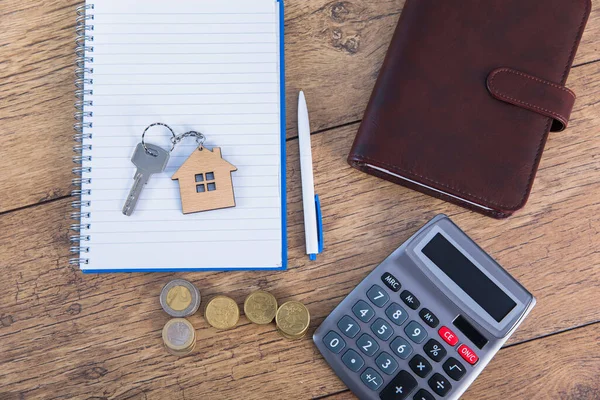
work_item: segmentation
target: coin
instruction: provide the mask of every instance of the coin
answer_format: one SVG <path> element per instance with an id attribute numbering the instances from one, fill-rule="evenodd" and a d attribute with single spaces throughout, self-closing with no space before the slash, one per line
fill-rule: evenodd
<path id="1" fill-rule="evenodd" d="M 244 306 L 244 312 L 247 318 L 252 322 L 258 324 L 269 324 L 275 317 L 277 310 L 277 300 L 273 295 L 267 292 L 258 290 L 252 293 L 245 299 Z"/>
<path id="2" fill-rule="evenodd" d="M 295 301 L 289 301 L 280 306 L 276 314 L 276 320 L 277 328 L 283 336 L 289 339 L 295 339 L 300 338 L 306 334 L 310 323 L 310 314 L 307 308 L 302 303 Z"/>
<path id="3" fill-rule="evenodd" d="M 200 292 L 193 284 L 186 280 L 182 279 L 175 279 L 166 284 L 161 291 L 160 299 L 160 303 L 165 312 L 174 317 L 186 317 L 192 315 L 198 310 L 201 300 Z"/>
<path id="4" fill-rule="evenodd" d="M 195 330 L 191 323 L 185 319 L 181 318 L 175 318 L 168 321 L 165 325 L 162 331 L 162 336 L 165 347 L 169 353 L 178 356 L 182 356 L 188 354 L 193 351 L 196 343 L 196 337 Z"/>
<path id="5" fill-rule="evenodd" d="M 210 325 L 217 329 L 224 330 L 231 329 L 235 327 L 239 319 L 240 312 L 237 304 L 232 298 L 220 295 L 211 299 L 206 305 L 204 314 L 207 321 Z"/>
<path id="6" fill-rule="evenodd" d="M 281 329 L 277 328 L 277 332 L 278 331 L 280 335 L 289 340 L 296 340 L 300 339 L 304 337 L 308 331 L 308 329 L 307 329 L 302 333 L 298 335 L 293 336 L 288 334 L 284 333 Z"/>

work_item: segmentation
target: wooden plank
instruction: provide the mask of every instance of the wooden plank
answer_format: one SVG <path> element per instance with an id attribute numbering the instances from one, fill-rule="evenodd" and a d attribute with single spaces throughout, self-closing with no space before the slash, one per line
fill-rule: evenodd
<path id="1" fill-rule="evenodd" d="M 3 151 L 0 161 L 0 170 L 7 172 L 0 176 L 0 189 L 12 195 L 0 197 L 0 212 L 68 195 L 70 182 L 74 89 L 74 8 L 78 0 L 47 0 L 42 8 L 34 1 L 4 0 L 0 9 L 0 81 L 0 147 Z M 360 120 L 404 2 L 400 0 L 385 0 L 373 2 L 311 0 L 307 1 L 288 2 L 286 12 L 286 34 L 288 137 L 296 136 L 296 95 L 302 87 L 307 93 L 313 130 L 319 130 Z M 580 64 L 598 59 L 600 38 L 600 10 L 596 3 L 575 63 Z"/>
<path id="2" fill-rule="evenodd" d="M 600 371 L 600 355 L 597 350 L 600 337 L 598 330 L 599 324 L 589 326 L 501 350 L 480 376 L 460 399 L 465 400 L 524 399 L 533 400 L 552 399 L 575 400 L 592 400 L 600 398 L 600 382 L 598 378 Z M 336 395 L 325 397 L 326 400 L 351 400 L 356 398 L 351 392 L 345 391 Z"/>
<path id="3" fill-rule="evenodd" d="M 0 364 L 8 366 L 0 377 L 2 390 L 31 397 L 69 396 L 78 397 L 93 395 L 120 398 L 144 395 L 161 398 L 184 391 L 190 398 L 234 398 L 243 392 L 246 399 L 262 398 L 271 394 L 279 398 L 306 398 L 342 391 L 344 387 L 329 370 L 308 338 L 294 343 L 280 339 L 272 326 L 259 327 L 244 322 L 234 331 L 220 332 L 209 329 L 198 313 L 190 319 L 199 330 L 198 350 L 188 357 L 177 360 L 163 351 L 159 332 L 167 319 L 157 302 L 160 290 L 173 274 L 123 274 L 83 276 L 75 267 L 66 267 L 69 245 L 67 236 L 69 204 L 67 199 L 0 216 L 0 268 L 4 279 L 0 280 Z M 574 82 L 588 94 L 580 97 L 570 132 L 552 135 L 531 199 L 524 211 L 507 220 L 497 221 L 462 209 L 350 169 L 345 160 L 356 129 L 356 125 L 313 136 L 317 191 L 322 195 L 326 250 L 316 263 L 310 263 L 304 254 L 299 165 L 296 140 L 288 142 L 289 233 L 291 266 L 287 272 L 177 274 L 196 283 L 206 298 L 216 294 L 231 295 L 240 305 L 248 292 L 260 288 L 272 292 L 281 302 L 292 298 L 306 303 L 314 317 L 309 335 L 339 302 L 372 268 L 436 213 L 445 212 L 538 297 L 538 305 L 509 343 L 514 343 L 599 320 L 600 309 L 591 305 L 600 303 L 600 253 L 595 250 L 600 240 L 600 202 L 596 195 L 600 190 L 600 130 L 594 127 L 598 113 L 598 64 L 591 64 L 573 76 Z"/>

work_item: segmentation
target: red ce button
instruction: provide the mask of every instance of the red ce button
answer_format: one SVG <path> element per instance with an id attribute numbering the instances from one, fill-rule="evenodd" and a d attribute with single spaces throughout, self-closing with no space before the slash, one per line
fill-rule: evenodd
<path id="1" fill-rule="evenodd" d="M 464 344 L 460 346 L 459 347 L 457 351 L 461 356 L 461 357 L 470 364 L 473 365 L 478 362 L 478 357 L 475 353 L 475 352 L 465 345 Z"/>
<path id="2" fill-rule="evenodd" d="M 439 331 L 438 332 L 442 339 L 451 346 L 455 346 L 458 342 L 459 341 L 455 334 L 449 329 L 447 327 L 443 326 L 439 329 Z"/>

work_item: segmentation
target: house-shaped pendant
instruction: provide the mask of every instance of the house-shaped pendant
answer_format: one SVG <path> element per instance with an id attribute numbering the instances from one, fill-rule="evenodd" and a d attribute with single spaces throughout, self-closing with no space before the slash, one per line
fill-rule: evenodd
<path id="1" fill-rule="evenodd" d="M 182 210 L 184 214 L 226 208 L 235 206 L 235 202 L 231 172 L 238 170 L 235 166 L 224 160 L 219 147 L 214 147 L 211 151 L 201 146 L 190 155 L 190 156 L 173 175 L 171 179 L 179 181 Z"/>

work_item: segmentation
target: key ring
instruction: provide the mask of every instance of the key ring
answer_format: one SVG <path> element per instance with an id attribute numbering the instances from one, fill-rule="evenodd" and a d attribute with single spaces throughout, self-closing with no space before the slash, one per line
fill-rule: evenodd
<path id="1" fill-rule="evenodd" d="M 155 126 L 161 126 L 165 127 L 171 132 L 172 136 L 171 141 L 173 144 L 172 148 L 171 148 L 170 152 L 172 152 L 175 146 L 174 140 L 176 136 L 172 128 L 168 126 L 169 125 L 163 123 L 157 122 L 158 123 L 153 123 L 146 127 L 142 135 L 142 138 L 141 143 L 146 153 L 151 155 L 153 156 L 157 156 L 146 146 L 145 141 L 145 135 L 147 131 L 151 128 Z"/>

